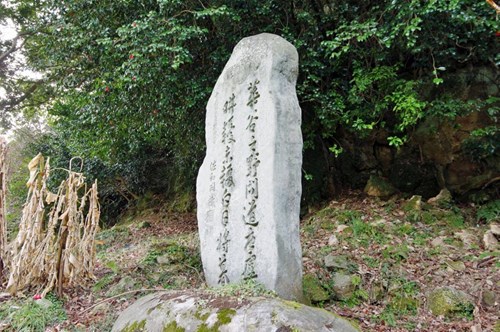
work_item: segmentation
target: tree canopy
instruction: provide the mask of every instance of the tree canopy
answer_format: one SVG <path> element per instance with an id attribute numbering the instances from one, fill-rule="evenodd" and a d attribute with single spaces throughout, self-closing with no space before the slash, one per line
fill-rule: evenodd
<path id="1" fill-rule="evenodd" d="M 341 152 L 342 147 L 336 138 L 340 130 L 362 137 L 384 130 L 388 146 L 403 146 L 415 124 L 429 117 L 452 118 L 498 101 L 494 96 L 464 104 L 446 82 L 446 76 L 462 68 L 478 66 L 498 67 L 500 55 L 492 51 L 498 46 L 496 12 L 486 2 L 473 0 L 334 1 L 312 0 L 305 1 L 285 0 L 248 1 L 164 0 L 39 1 L 15 0 L 1 3 L 0 20 L 12 19 L 19 32 L 18 37 L 0 45 L 1 84 L 8 94 L 1 102 L 4 112 L 22 112 L 28 117 L 40 111 L 46 112 L 52 132 L 44 141 L 44 148 L 85 157 L 94 176 L 109 180 L 114 189 L 126 187 L 131 196 L 153 188 L 165 191 L 184 186 L 191 187 L 204 150 L 204 126 L 205 106 L 216 80 L 236 43 L 243 37 L 263 32 L 279 34 L 296 46 L 300 57 L 299 98 L 303 112 L 305 147 L 310 148 L 320 139 L 332 154 Z M 40 79 L 15 76 L 14 53 L 21 53 L 26 57 L 25 66 L 43 75 Z M 497 129 L 490 129 L 489 134 L 498 136 Z M 490 116 L 496 117 L 496 109 L 492 109 Z"/>

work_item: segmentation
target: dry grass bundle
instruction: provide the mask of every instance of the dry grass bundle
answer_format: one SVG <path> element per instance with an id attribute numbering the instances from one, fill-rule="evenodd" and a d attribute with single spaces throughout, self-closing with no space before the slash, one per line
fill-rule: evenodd
<path id="1" fill-rule="evenodd" d="M 55 288 L 58 294 L 62 295 L 64 287 L 78 285 L 94 278 L 93 271 L 95 256 L 94 240 L 98 229 L 100 208 L 98 201 L 97 182 L 89 190 L 86 186 L 85 179 L 82 173 L 71 171 L 71 164 L 67 179 L 60 184 L 57 194 L 51 193 L 47 187 L 47 182 L 50 172 L 49 160 L 45 161 L 40 153 L 29 164 L 30 178 L 27 184 L 29 189 L 27 200 L 24 207 L 17 237 L 11 245 L 10 268 L 10 274 L 7 289 L 9 293 L 14 294 L 28 288 L 34 288 L 44 296 Z"/>
<path id="2" fill-rule="evenodd" d="M 0 137 L 0 280 L 2 280 L 4 263 L 6 258 L 6 247 L 7 243 L 6 230 L 6 199 L 5 201 L 6 193 L 6 166 L 7 144 L 3 137 Z"/>

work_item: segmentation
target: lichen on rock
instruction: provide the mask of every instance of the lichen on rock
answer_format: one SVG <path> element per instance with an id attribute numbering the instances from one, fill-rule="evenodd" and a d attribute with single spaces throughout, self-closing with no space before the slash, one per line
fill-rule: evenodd
<path id="1" fill-rule="evenodd" d="M 196 291 L 166 291 L 148 295 L 140 299 L 120 314 L 112 329 L 113 332 L 152 331 L 177 332 L 209 332 L 224 331 L 228 332 L 251 331 L 276 331 L 285 326 L 292 327 L 294 331 L 355 332 L 360 330 L 349 321 L 324 310 L 277 298 L 251 297 L 242 300 L 234 296 L 218 296 L 206 291 L 198 290 Z"/>
<path id="2" fill-rule="evenodd" d="M 460 316 L 465 317 L 469 317 L 472 313 L 474 306 L 469 295 L 461 291 L 451 287 L 440 287 L 429 293 L 427 300 L 429 310 L 435 315 L 439 316 L 440 315 L 448 317 Z"/>

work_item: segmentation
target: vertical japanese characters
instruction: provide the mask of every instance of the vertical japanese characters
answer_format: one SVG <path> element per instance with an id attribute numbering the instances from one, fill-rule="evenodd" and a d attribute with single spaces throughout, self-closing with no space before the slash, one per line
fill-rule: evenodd
<path id="1" fill-rule="evenodd" d="M 234 123 L 235 96 L 233 93 L 232 96 L 225 102 L 223 111 L 225 119 L 222 132 L 222 143 L 224 147 L 224 154 L 222 164 L 222 169 L 220 179 L 220 183 L 223 189 L 222 202 L 222 219 L 221 217 L 222 230 L 219 235 L 217 241 L 217 250 L 219 254 L 219 263 L 220 273 L 218 277 L 218 284 L 225 284 L 230 282 L 227 272 L 227 255 L 229 248 L 230 237 L 228 224 L 230 219 L 229 217 L 232 192 L 234 186 L 233 171 L 233 149 L 235 141 L 233 130 L 235 128 Z"/>
<path id="2" fill-rule="evenodd" d="M 245 237 L 245 251 L 246 255 L 243 276 L 244 279 L 252 279 L 257 277 L 255 269 L 256 256 L 255 251 L 255 229 L 259 223 L 256 214 L 258 195 L 258 167 L 260 163 L 257 147 L 256 133 L 258 116 L 258 112 L 256 105 L 260 96 L 257 86 L 260 82 L 257 80 L 249 84 L 248 88 L 249 94 L 247 105 L 250 109 L 250 113 L 247 118 L 248 124 L 246 128 L 247 134 L 250 138 L 249 146 L 250 150 L 249 156 L 246 159 L 247 172 L 246 174 L 245 201 L 244 214 L 242 219 L 247 230 Z"/>

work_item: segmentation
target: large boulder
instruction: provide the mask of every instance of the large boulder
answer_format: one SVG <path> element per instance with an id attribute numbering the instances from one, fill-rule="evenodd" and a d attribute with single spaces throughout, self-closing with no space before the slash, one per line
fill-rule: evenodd
<path id="1" fill-rule="evenodd" d="M 177 331 L 235 331 L 325 331 L 352 332 L 360 330 L 347 320 L 324 310 L 277 298 L 253 297 L 249 298 L 217 295 L 206 291 L 162 291 L 141 298 L 121 313 L 111 331 L 117 332 L 148 331 L 152 332 Z"/>

